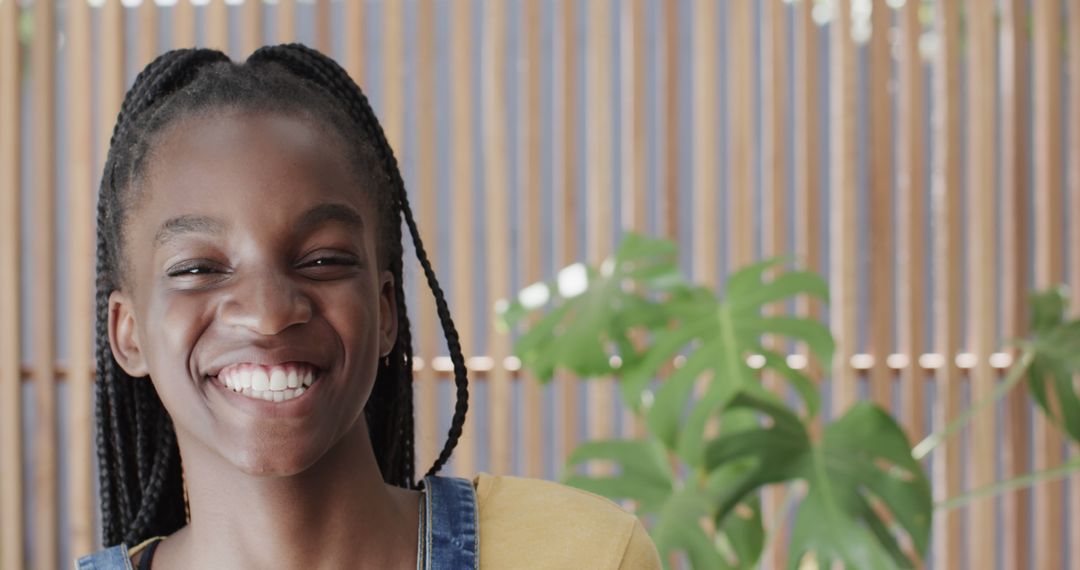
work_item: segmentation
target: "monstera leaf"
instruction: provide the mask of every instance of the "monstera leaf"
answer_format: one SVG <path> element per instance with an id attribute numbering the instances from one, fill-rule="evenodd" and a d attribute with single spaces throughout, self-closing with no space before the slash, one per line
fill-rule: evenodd
<path id="1" fill-rule="evenodd" d="M 764 277 L 766 271 L 779 265 L 783 260 L 773 260 L 752 265 L 734 274 L 727 283 L 727 297 L 722 300 L 704 288 L 686 288 L 673 294 L 663 308 L 677 319 L 676 325 L 654 333 L 650 347 L 641 357 L 624 366 L 620 376 L 620 386 L 627 401 L 632 407 L 643 398 L 653 400 L 646 417 L 651 431 L 692 466 L 700 468 L 707 425 L 739 391 L 753 393 L 763 399 L 777 399 L 763 387 L 746 360 L 752 353 L 764 356 L 763 368 L 777 373 L 788 381 L 801 397 L 809 418 L 818 412 L 820 397 L 814 383 L 801 372 L 790 367 L 783 356 L 764 345 L 763 335 L 804 342 L 821 362 L 830 362 L 835 343 L 827 327 L 812 319 L 788 316 L 763 316 L 762 309 L 767 305 L 804 293 L 827 301 L 827 286 L 819 276 L 799 271 L 784 272 L 767 281 Z M 685 356 L 684 364 L 667 378 L 654 395 L 645 388 L 659 373 L 659 367 L 681 355 Z M 711 379 L 702 395 L 694 396 L 694 386 L 703 375 Z"/>
<path id="2" fill-rule="evenodd" d="M 1032 396 L 1045 413 L 1075 442 L 1080 442 L 1080 397 L 1073 379 L 1080 371 L 1080 320 L 1066 321 L 1063 316 L 1067 305 L 1065 292 L 1060 289 L 1055 289 L 1032 295 L 1032 335 L 1030 339 L 1019 343 L 1021 347 L 1031 352 L 1034 357 L 1028 371 L 1028 380 Z"/>
<path id="3" fill-rule="evenodd" d="M 685 286 L 676 263 L 677 248 L 669 241 L 628 234 L 616 254 L 603 262 L 598 270 L 582 264 L 574 264 L 562 270 L 554 282 L 533 284 L 523 289 L 514 301 L 500 301 L 496 306 L 500 326 L 505 330 L 514 327 L 528 314 L 550 304 L 554 307 L 529 328 L 515 343 L 515 351 L 526 367 L 543 380 L 549 380 L 557 368 L 563 368 L 586 378 L 610 374 L 614 370 L 610 363 L 614 355 L 629 360 L 636 354 L 628 337 L 628 332 L 638 327 L 645 330 L 661 326 L 669 318 L 661 304 L 650 299 L 644 292 L 662 292 Z"/>
<path id="4" fill-rule="evenodd" d="M 719 570 L 752 568 L 760 556 L 765 539 L 758 497 L 750 497 L 719 525 L 715 525 L 717 499 L 746 465 L 732 465 L 716 471 L 700 486 L 693 481 L 679 482 L 671 468 L 666 449 L 655 439 L 638 440 L 612 440 L 588 442 L 578 447 L 568 460 L 569 474 L 562 479 L 564 483 L 617 501 L 631 500 L 636 503 L 636 514 L 653 518 L 650 533 L 665 562 L 672 553 L 684 553 L 694 568 L 706 568 Z M 600 461 L 615 466 L 614 473 L 602 475 L 578 474 L 577 469 L 594 461 Z"/>
<path id="5" fill-rule="evenodd" d="M 708 443 L 705 466 L 710 470 L 751 459 L 753 465 L 719 496 L 717 516 L 721 521 L 730 516 L 739 502 L 768 484 L 797 480 L 804 482 L 807 490 L 797 514 L 791 538 L 789 557 L 793 569 L 808 552 L 817 558 L 818 567 L 829 568 L 833 561 L 842 561 L 848 568 L 910 568 L 917 564 L 902 549 L 890 521 L 909 536 L 918 553 L 925 553 L 929 538 L 932 513 L 931 489 L 920 464 L 911 457 L 911 449 L 905 434 L 889 414 L 869 402 L 856 404 L 843 417 L 827 426 L 822 440 L 814 443 L 800 418 L 781 405 L 745 393 L 735 396 L 728 409 L 752 409 L 765 417 L 764 426 L 726 434 Z"/>

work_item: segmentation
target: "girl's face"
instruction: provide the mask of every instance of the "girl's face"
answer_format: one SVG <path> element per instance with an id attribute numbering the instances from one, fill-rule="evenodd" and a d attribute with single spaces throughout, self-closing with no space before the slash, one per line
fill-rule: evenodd
<path id="1" fill-rule="evenodd" d="M 218 112 L 177 122 L 159 136 L 125 223 L 126 286 L 109 297 L 109 335 L 116 361 L 133 377 L 149 376 L 172 418 L 186 459 L 193 446 L 212 452 L 249 474 L 290 475 L 310 467 L 352 429 L 366 430 L 362 413 L 376 376 L 379 359 L 393 348 L 397 321 L 393 276 L 376 265 L 377 221 L 369 188 L 361 188 L 338 137 L 328 128 L 290 115 L 241 112 Z M 303 385 L 305 373 L 314 378 L 307 391 L 278 390 L 282 381 Z"/>

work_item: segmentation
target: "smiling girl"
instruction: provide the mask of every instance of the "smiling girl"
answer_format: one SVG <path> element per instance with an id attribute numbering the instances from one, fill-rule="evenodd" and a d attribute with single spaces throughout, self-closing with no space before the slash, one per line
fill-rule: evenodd
<path id="1" fill-rule="evenodd" d="M 159 57 L 141 72 L 126 96 L 111 141 L 98 202 L 97 283 L 97 432 L 104 550 L 77 561 L 79 569 L 151 568 L 659 568 L 655 549 L 638 520 L 603 498 L 548 482 L 482 474 L 472 480 L 437 476 L 457 443 L 467 409 L 468 383 L 458 338 L 443 295 L 423 247 L 394 155 L 363 93 L 336 62 L 302 45 L 263 47 L 239 65 L 214 50 L 174 50 Z M 436 304 L 454 366 L 457 402 L 445 447 L 419 481 L 414 474 L 411 337 L 403 293 L 401 220 L 409 230 Z"/>

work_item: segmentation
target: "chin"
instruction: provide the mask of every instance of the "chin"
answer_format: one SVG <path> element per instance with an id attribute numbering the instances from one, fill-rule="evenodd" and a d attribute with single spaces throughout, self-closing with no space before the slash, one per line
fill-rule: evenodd
<path id="1" fill-rule="evenodd" d="M 245 448 L 241 453 L 234 454 L 229 460 L 244 474 L 256 477 L 289 477 L 305 472 L 315 464 L 322 454 L 309 449 L 291 449 L 287 446 L 267 445 L 256 445 Z"/>

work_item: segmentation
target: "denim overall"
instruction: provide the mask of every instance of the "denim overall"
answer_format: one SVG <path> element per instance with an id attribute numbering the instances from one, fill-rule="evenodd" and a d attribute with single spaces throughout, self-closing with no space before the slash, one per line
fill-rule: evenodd
<path id="1" fill-rule="evenodd" d="M 424 478 L 425 489 L 426 533 L 421 546 L 424 550 L 425 570 L 475 570 L 479 568 L 479 524 L 475 490 L 470 480 L 462 478 L 431 476 Z M 127 546 L 121 544 L 78 559 L 75 565 L 76 570 L 133 570 Z"/>

